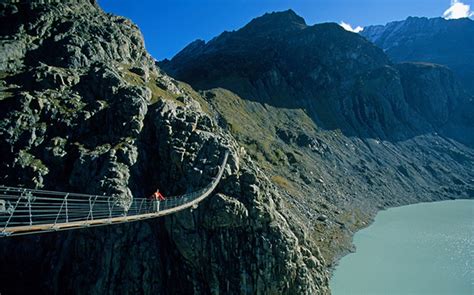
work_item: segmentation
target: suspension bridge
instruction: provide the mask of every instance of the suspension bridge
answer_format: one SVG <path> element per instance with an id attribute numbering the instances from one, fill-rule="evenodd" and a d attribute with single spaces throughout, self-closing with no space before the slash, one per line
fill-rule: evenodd
<path id="1" fill-rule="evenodd" d="M 29 189 L 23 188 L 0 186 L 0 237 L 4 237 L 75 229 L 108 225 L 135 221 L 159 217 L 175 213 L 190 208 L 194 208 L 214 191 L 222 177 L 228 158 L 228 151 L 226 151 L 217 175 L 207 186 L 197 191 L 179 196 L 169 197 L 162 201 L 152 200 L 145 198 L 134 198 L 128 204 L 124 204 L 123 200 L 116 196 L 104 196 Z"/>

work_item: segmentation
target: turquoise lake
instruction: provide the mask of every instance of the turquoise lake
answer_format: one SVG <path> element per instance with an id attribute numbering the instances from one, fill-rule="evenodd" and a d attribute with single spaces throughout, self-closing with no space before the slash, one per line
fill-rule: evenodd
<path id="1" fill-rule="evenodd" d="M 409 295 L 413 294 L 448 295 L 474 295 L 474 200 L 455 200 L 432 203 L 425 203 L 389 209 L 378 213 L 373 224 L 367 228 L 356 233 L 354 237 L 356 252 L 343 257 L 337 266 L 330 284 L 333 295 L 373 295 Z"/>

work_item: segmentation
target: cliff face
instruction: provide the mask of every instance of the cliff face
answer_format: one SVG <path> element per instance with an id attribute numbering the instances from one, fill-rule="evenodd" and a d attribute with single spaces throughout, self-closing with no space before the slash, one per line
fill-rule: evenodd
<path id="1" fill-rule="evenodd" d="M 466 89 L 474 94 L 474 87 L 472 81 L 474 78 L 474 54 L 472 50 L 472 45 L 474 42 L 474 21 L 468 18 L 461 19 L 447 20 L 440 18 L 432 18 L 410 17 L 403 21 L 399 21 L 391 22 L 385 25 L 369 26 L 364 29 L 360 34 L 368 39 L 384 50 L 393 61 L 398 62 L 414 61 L 435 63 L 448 66 L 458 77 L 461 81 Z"/>
<path id="2" fill-rule="evenodd" d="M 230 157 L 224 177 L 215 193 L 197 209 L 156 220 L 100 228 L 0 240 L 0 275 L 2 279 L 1 294 L 43 293 L 48 294 L 193 294 L 327 294 L 328 280 L 324 260 L 300 217 L 292 213 L 281 199 L 288 197 L 287 193 L 273 184 L 259 166 L 236 141 L 230 133 L 217 124 L 214 118 L 218 115 L 202 96 L 187 85 L 170 78 L 159 69 L 144 48 L 142 36 L 135 25 L 123 18 L 105 14 L 94 1 L 77 0 L 58 3 L 31 2 L 14 4 L 1 4 L 1 73 L 0 126 L 1 182 L 5 185 L 32 187 L 56 190 L 112 195 L 123 198 L 145 197 L 158 187 L 166 196 L 196 190 L 208 184 L 216 172 L 224 151 L 229 149 Z"/>
<path id="3" fill-rule="evenodd" d="M 473 97 L 464 91 L 450 70 L 442 66 L 424 63 L 393 64 L 383 51 L 360 36 L 346 31 L 335 24 L 319 24 L 309 27 L 291 11 L 263 15 L 239 30 L 224 33 L 208 42 L 195 42 L 171 59 L 160 63 L 163 69 L 176 78 L 187 82 L 203 92 L 204 96 L 219 113 L 233 134 L 262 165 L 275 183 L 291 195 L 285 201 L 312 229 L 310 235 L 320 247 L 330 267 L 340 254 L 350 249 L 350 235 L 357 229 L 364 226 L 374 212 L 382 208 L 416 202 L 473 196 Z M 265 23 L 267 28 L 281 28 L 276 30 L 256 30 L 259 23 Z"/>

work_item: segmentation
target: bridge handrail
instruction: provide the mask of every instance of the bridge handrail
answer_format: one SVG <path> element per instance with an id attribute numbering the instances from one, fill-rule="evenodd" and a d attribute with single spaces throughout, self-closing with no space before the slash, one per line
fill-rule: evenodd
<path id="1" fill-rule="evenodd" d="M 112 196 L 105 196 L 41 190 L 10 187 L 0 186 L 0 237 L 4 236 L 17 235 L 72 229 L 84 227 L 97 226 L 154 218 L 175 213 L 195 206 L 210 195 L 215 189 L 219 183 L 225 170 L 229 152 L 226 151 L 217 175 L 207 186 L 197 191 L 173 197 L 166 198 L 163 202 L 152 201 L 144 198 L 134 198 L 127 209 L 119 205 L 119 199 Z"/>

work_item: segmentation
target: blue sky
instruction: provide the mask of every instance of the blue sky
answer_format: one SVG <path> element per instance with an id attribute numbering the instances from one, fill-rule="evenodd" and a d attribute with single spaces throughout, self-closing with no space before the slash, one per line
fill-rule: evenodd
<path id="1" fill-rule="evenodd" d="M 121 0 L 99 0 L 99 4 L 105 11 L 129 18 L 139 26 L 144 36 L 147 49 L 156 59 L 170 58 L 185 46 L 196 39 L 208 40 L 226 30 L 230 31 L 240 28 L 253 18 L 268 12 L 285 10 L 290 8 L 303 17 L 309 25 L 324 22 L 344 22 L 354 26 L 365 26 L 373 24 L 384 24 L 390 21 L 404 19 L 409 16 L 419 16 L 436 17 L 440 16 L 453 4 L 459 5 L 459 1 L 474 8 L 474 0 L 143 0 L 139 1 Z"/>

